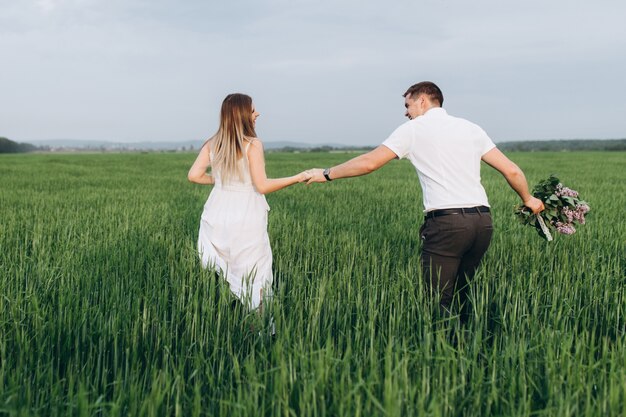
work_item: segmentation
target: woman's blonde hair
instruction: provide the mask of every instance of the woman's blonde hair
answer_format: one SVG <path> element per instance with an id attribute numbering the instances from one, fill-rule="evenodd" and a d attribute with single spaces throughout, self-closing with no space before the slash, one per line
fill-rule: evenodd
<path id="1" fill-rule="evenodd" d="M 222 182 L 227 182 L 234 177 L 243 178 L 238 160 L 245 157 L 245 143 L 250 141 L 256 137 L 254 122 L 252 115 L 253 111 L 252 104 L 252 98 L 248 95 L 237 93 L 227 95 L 222 104 L 219 128 L 217 132 L 210 140 L 212 140 L 212 169 L 219 172 Z"/>

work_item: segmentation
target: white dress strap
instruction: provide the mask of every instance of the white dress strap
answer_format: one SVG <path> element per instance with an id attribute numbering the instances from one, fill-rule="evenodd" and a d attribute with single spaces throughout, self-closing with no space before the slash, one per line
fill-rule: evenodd
<path id="1" fill-rule="evenodd" d="M 246 156 L 250 146 L 254 141 L 255 140 L 251 140 L 247 142 L 245 146 L 245 150 Z"/>

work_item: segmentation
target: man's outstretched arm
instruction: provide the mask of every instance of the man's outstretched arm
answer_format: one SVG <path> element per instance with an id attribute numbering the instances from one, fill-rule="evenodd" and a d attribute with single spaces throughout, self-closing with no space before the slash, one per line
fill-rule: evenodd
<path id="1" fill-rule="evenodd" d="M 396 154 L 384 145 L 380 145 L 376 149 L 349 160 L 339 165 L 330 168 L 328 174 L 331 180 L 366 175 L 378 169 L 393 159 L 397 158 Z M 323 174 L 323 169 L 312 169 L 307 172 L 312 176 L 307 182 L 307 184 L 318 182 L 326 182 L 327 180 Z"/>
<path id="2" fill-rule="evenodd" d="M 519 195 L 522 200 L 524 205 L 531 209 L 536 214 L 545 209 L 543 202 L 530 194 L 525 176 L 522 170 L 514 163 L 510 160 L 497 148 L 494 148 L 482 156 L 482 160 L 489 165 L 500 172 L 505 178 L 513 190 Z"/>

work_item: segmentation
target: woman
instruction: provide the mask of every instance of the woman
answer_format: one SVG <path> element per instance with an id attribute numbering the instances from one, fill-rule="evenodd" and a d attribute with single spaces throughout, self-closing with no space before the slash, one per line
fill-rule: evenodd
<path id="1" fill-rule="evenodd" d="M 198 248 L 203 267 L 212 267 L 221 272 L 227 281 L 233 294 L 239 298 L 249 309 L 256 309 L 262 305 L 263 298 L 272 295 L 272 255 L 267 229 L 267 213 L 270 209 L 264 195 L 308 179 L 305 172 L 289 177 L 270 179 L 266 176 L 262 142 L 256 137 L 255 122 L 260 114 L 255 110 L 251 97 L 243 94 L 230 94 L 223 101 L 218 132 L 204 144 L 188 174 L 189 181 L 200 184 L 215 184 L 204 207 L 199 230 Z M 206 172 L 210 165 L 212 169 L 211 175 Z"/>

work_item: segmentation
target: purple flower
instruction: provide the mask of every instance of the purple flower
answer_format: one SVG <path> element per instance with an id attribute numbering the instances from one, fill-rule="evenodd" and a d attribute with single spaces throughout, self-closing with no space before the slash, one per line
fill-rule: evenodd
<path id="1" fill-rule="evenodd" d="M 574 220 L 577 214 L 578 213 L 568 207 L 564 207 L 561 211 L 561 212 L 567 219 L 567 223 L 572 223 Z"/>
<path id="2" fill-rule="evenodd" d="M 589 212 L 590 211 L 590 207 L 586 204 L 580 204 L 576 206 L 577 211 L 582 212 L 580 213 L 585 214 Z"/>
<path id="3" fill-rule="evenodd" d="M 577 222 L 581 224 L 585 224 L 585 214 L 589 212 L 590 208 L 587 204 L 581 204 L 576 206 L 576 210 L 574 212 L 574 218 Z"/>
<path id="4" fill-rule="evenodd" d="M 573 225 L 569 223 L 556 222 L 555 224 L 557 232 L 562 233 L 560 234 L 570 235 L 574 234 L 576 231 Z"/>
<path id="5" fill-rule="evenodd" d="M 556 188 L 555 194 L 559 197 L 561 196 L 578 197 L 578 192 L 562 185 L 563 184 L 559 183 Z"/>

